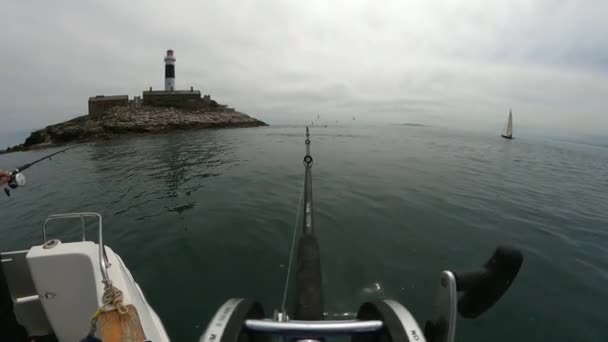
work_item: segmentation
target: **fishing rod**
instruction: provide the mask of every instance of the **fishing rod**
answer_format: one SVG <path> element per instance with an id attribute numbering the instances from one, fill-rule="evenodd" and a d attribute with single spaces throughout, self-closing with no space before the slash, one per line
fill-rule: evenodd
<path id="1" fill-rule="evenodd" d="M 314 215 L 312 195 L 312 171 L 313 159 L 310 153 L 310 134 L 306 127 L 306 153 L 304 159 L 304 183 L 301 202 L 298 206 L 303 212 L 302 228 L 298 244 L 295 279 L 296 283 L 295 308 L 292 320 L 284 307 L 297 229 L 294 229 L 294 241 L 292 245 L 282 308 L 274 311 L 273 318 L 266 318 L 262 305 L 256 301 L 240 298 L 229 299 L 219 308 L 209 323 L 199 342 L 270 342 L 273 335 L 301 342 L 324 342 L 328 336 L 350 336 L 352 342 L 454 342 L 458 314 L 465 319 L 475 319 L 492 307 L 507 291 L 517 275 L 523 263 L 523 255 L 518 249 L 507 246 L 499 246 L 489 260 L 479 269 L 468 272 L 442 271 L 438 282 L 439 292 L 435 305 L 436 319 L 427 320 L 423 331 L 418 324 L 414 316 L 405 306 L 394 300 L 373 300 L 362 304 L 358 309 L 356 319 L 346 320 L 324 320 L 319 245 L 315 236 Z M 299 209 L 295 219 L 298 223 Z"/>
<path id="2" fill-rule="evenodd" d="M 77 144 L 76 146 L 72 146 L 53 153 L 45 156 L 32 162 L 28 163 L 16 168 L 9 173 L 9 178 L 7 182 L 8 187 L 5 187 L 4 190 L 5 194 L 10 197 L 11 195 L 11 189 L 15 189 L 26 184 L 26 177 L 22 173 L 23 171 L 40 162 L 49 159 L 54 156 L 61 153 L 74 148 L 78 146 Z"/>
<path id="3" fill-rule="evenodd" d="M 296 271 L 296 297 L 294 319 L 299 320 L 323 320 L 323 305 L 321 283 L 322 285 L 321 266 L 318 241 L 314 233 L 314 216 L 312 192 L 312 173 L 313 159 L 310 153 L 310 146 L 311 142 L 308 127 L 306 127 L 306 141 L 305 139 L 306 152 L 303 162 L 305 169 L 304 185 L 303 190 L 304 198 L 302 210 L 303 214 L 302 233 L 298 243 L 298 252 L 296 262 L 297 266 Z"/>

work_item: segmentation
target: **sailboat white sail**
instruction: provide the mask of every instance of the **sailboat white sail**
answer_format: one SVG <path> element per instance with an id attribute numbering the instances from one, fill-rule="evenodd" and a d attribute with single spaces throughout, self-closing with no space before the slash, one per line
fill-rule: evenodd
<path id="1" fill-rule="evenodd" d="M 504 131 L 502 135 L 501 136 L 508 139 L 513 139 L 513 135 L 512 118 L 512 112 L 510 109 L 508 120 Z"/>

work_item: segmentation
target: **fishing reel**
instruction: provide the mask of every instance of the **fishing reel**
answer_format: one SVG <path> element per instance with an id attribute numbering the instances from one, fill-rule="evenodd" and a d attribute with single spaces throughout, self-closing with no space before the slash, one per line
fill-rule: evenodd
<path id="1" fill-rule="evenodd" d="M 9 198 L 11 195 L 11 189 L 15 189 L 26 184 L 26 179 L 24 175 L 17 170 L 14 171 L 10 173 L 9 179 L 7 183 L 7 187 L 3 188 L 5 193 Z"/>
<path id="2" fill-rule="evenodd" d="M 25 185 L 26 181 L 25 176 L 21 172 L 42 161 L 49 159 L 58 154 L 77 147 L 80 145 L 75 145 L 77 146 L 72 146 L 61 150 L 51 154 L 45 156 L 32 162 L 25 164 L 17 168 L 9 174 L 9 179 L 7 183 L 8 187 L 4 188 L 5 194 L 10 197 L 11 195 L 11 189 L 16 189 L 17 187 Z"/>
<path id="3" fill-rule="evenodd" d="M 439 283 L 439 294 L 436 307 L 437 317 L 433 320 L 427 321 L 423 330 L 408 309 L 395 300 L 377 300 L 364 303 L 359 307 L 356 320 L 290 320 L 283 312 L 275 314 L 273 319 L 265 319 L 263 308 L 259 303 L 244 299 L 230 299 L 221 306 L 212 319 L 198 342 L 268 342 L 271 336 L 280 336 L 303 342 L 320 342 L 331 336 L 350 336 L 352 342 L 454 342 L 456 325 L 458 313 L 462 317 L 468 319 L 476 318 L 495 304 L 508 289 L 518 273 L 523 261 L 523 255 L 519 250 L 509 247 L 499 247 L 488 261 L 478 270 L 470 272 L 442 271 Z"/>

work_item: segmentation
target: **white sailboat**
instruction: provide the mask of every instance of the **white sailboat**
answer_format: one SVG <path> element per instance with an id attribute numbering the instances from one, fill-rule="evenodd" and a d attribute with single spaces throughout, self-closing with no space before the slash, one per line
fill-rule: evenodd
<path id="1" fill-rule="evenodd" d="M 508 119 L 504 132 L 500 135 L 504 138 L 509 139 L 513 139 L 512 117 L 512 111 L 510 110 Z"/>

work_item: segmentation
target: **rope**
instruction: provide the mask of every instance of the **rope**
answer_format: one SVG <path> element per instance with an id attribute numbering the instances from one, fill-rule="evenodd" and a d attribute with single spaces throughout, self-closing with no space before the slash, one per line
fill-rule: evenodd
<path id="1" fill-rule="evenodd" d="M 89 336 L 94 336 L 96 330 L 98 318 L 102 312 L 107 311 L 105 307 L 113 306 L 119 313 L 121 315 L 128 313 L 129 309 L 125 307 L 122 301 L 123 299 L 123 295 L 122 291 L 117 288 L 110 283 L 106 283 L 102 297 L 102 304 L 100 308 L 95 312 L 91 319 L 89 331 Z"/>
<path id="2" fill-rule="evenodd" d="M 123 297 L 122 291 L 110 284 L 106 288 L 102 297 L 103 305 L 102 307 L 111 305 L 114 306 L 121 315 L 128 313 L 128 308 L 122 303 Z"/>
<path id="3" fill-rule="evenodd" d="M 282 302 L 281 309 L 284 314 L 286 311 L 285 306 L 288 289 L 292 264 L 293 256 L 297 233 L 297 228 L 299 219 L 299 215 L 304 193 L 304 185 L 303 183 L 301 189 L 302 189 L 296 212 L 296 218 L 294 226 L 293 233 L 292 242 L 290 251 L 289 262 L 286 276 L 284 289 Z"/>
<path id="4" fill-rule="evenodd" d="M 88 336 L 94 336 L 96 329 L 97 322 L 100 314 L 101 314 L 101 309 L 102 308 L 98 309 L 92 317 L 91 320 L 90 325 L 89 332 Z"/>

